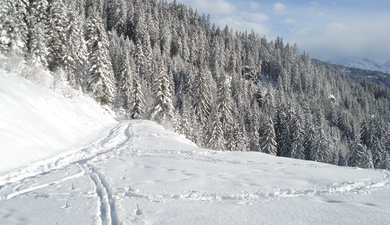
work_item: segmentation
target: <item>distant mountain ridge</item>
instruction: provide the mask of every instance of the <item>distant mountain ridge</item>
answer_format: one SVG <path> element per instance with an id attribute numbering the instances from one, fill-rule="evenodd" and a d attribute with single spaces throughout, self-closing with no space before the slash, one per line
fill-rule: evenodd
<path id="1" fill-rule="evenodd" d="M 374 60 L 367 58 L 359 58 L 361 59 L 355 58 L 357 59 L 352 59 L 342 60 L 337 63 L 338 64 L 340 64 L 346 67 L 348 67 L 366 70 L 377 71 L 383 72 L 386 73 L 390 73 L 390 60 L 386 62 L 382 62 Z"/>

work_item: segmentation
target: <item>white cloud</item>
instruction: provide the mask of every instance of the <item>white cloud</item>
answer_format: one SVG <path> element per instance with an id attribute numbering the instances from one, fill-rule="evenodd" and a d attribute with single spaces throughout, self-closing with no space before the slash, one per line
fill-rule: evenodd
<path id="1" fill-rule="evenodd" d="M 260 3 L 255 1 L 251 1 L 249 4 L 249 6 L 253 9 L 257 9 L 261 8 L 261 4 Z"/>
<path id="2" fill-rule="evenodd" d="M 179 0 L 179 1 L 191 6 L 201 12 L 204 13 L 215 15 L 225 15 L 233 13 L 236 9 L 234 5 L 232 4 L 227 0 L 211 0 L 213 1 L 207 0 Z"/>
<path id="3" fill-rule="evenodd" d="M 274 12 L 281 15 L 285 13 L 287 10 L 287 6 L 285 4 L 278 2 L 273 5 Z"/>
<path id="4" fill-rule="evenodd" d="M 293 25 L 297 23 L 294 19 L 290 18 L 287 18 L 283 21 L 288 25 Z"/>
<path id="5" fill-rule="evenodd" d="M 231 2 L 234 2 L 231 0 L 177 0 L 195 8 L 200 12 L 210 14 L 213 22 L 214 22 L 221 27 L 225 27 L 226 24 L 231 28 L 237 30 L 242 31 L 249 30 L 247 31 L 253 30 L 261 35 L 266 35 L 270 34 L 270 29 L 265 23 L 269 18 L 267 14 L 261 13 L 254 13 L 237 9 Z M 253 9 L 258 9 L 262 5 L 255 0 L 248 3 Z"/>
<path id="6" fill-rule="evenodd" d="M 266 22 L 269 18 L 266 14 L 260 13 L 246 13 L 242 15 L 249 21 L 257 23 L 262 23 Z"/>
<path id="7" fill-rule="evenodd" d="M 332 22 L 322 21 L 322 23 L 318 23 L 318 21 L 313 21 L 312 24 L 308 24 L 303 28 L 295 30 L 293 36 L 292 40 L 298 42 L 299 46 L 306 50 L 315 57 L 318 57 L 324 60 L 346 57 L 346 58 L 367 57 L 377 60 L 389 60 L 390 45 L 388 44 L 388 40 L 390 40 L 390 30 L 387 28 L 390 27 L 390 16 L 380 16 L 362 19 L 357 15 L 354 17 L 348 16 L 342 16 L 338 17 L 338 20 L 343 22 Z"/>
<path id="8" fill-rule="evenodd" d="M 346 25 L 342 23 L 336 22 L 331 22 L 333 23 L 329 23 L 327 27 L 329 33 L 330 32 L 339 32 L 344 31 L 348 29 L 347 25 Z"/>
<path id="9" fill-rule="evenodd" d="M 249 31 L 253 30 L 257 33 L 263 36 L 267 36 L 270 32 L 270 30 L 264 23 L 258 22 L 254 20 L 253 19 L 249 20 L 249 16 L 245 17 L 244 16 L 234 15 L 236 16 L 227 17 L 223 17 L 217 20 L 217 23 L 221 26 L 227 25 L 231 28 L 241 31 L 245 31 L 245 30 Z M 267 20 L 261 16 L 259 17 L 263 19 L 263 20 Z"/>
<path id="10" fill-rule="evenodd" d="M 253 30 L 261 35 L 266 35 L 270 34 L 270 30 L 266 24 L 265 24 L 269 19 L 268 15 L 261 13 L 253 13 L 237 12 L 237 14 L 234 14 L 226 16 L 221 17 L 217 20 L 217 24 L 223 27 L 227 25 L 231 28 L 241 31 L 245 31 L 245 30 L 249 31 Z"/>
<path id="11" fill-rule="evenodd" d="M 365 9 L 355 8 L 351 6 L 346 7 L 332 0 L 327 3 L 317 0 L 309 0 L 304 4 L 293 4 L 286 6 L 282 0 L 269 1 L 253 0 L 249 0 L 242 4 L 238 1 L 230 0 L 177 0 L 198 9 L 200 13 L 206 13 L 210 14 L 213 22 L 222 27 L 227 24 L 229 27 L 238 30 L 252 30 L 270 38 L 281 36 L 286 40 L 298 43 L 299 47 L 314 56 L 325 60 L 332 57 L 349 56 L 390 59 L 390 45 L 388 44 L 390 39 L 390 15 L 386 12 L 369 12 Z M 268 9 L 272 10 L 269 15 L 253 12 L 267 12 Z"/>

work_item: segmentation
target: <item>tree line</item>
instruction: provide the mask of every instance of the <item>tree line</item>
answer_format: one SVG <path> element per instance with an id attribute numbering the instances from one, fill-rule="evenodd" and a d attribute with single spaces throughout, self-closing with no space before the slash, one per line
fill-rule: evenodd
<path id="1" fill-rule="evenodd" d="M 257 151 L 269 154 L 347 166 L 390 169 L 390 91 L 386 86 L 363 79 L 355 79 L 340 68 L 311 59 L 306 53 L 300 53 L 297 46 L 285 43 L 281 37 L 271 41 L 252 31 L 241 32 L 232 30 L 228 26 L 221 28 L 212 23 L 209 17 L 181 3 L 152 0 L 1 0 L 0 17 L 0 52 L 6 55 L 21 55 L 32 64 L 43 66 L 55 73 L 63 73 L 70 86 L 89 94 L 101 104 L 110 107 L 132 119 L 152 119 L 183 134 L 198 145 L 218 150 L 239 151 Z"/>

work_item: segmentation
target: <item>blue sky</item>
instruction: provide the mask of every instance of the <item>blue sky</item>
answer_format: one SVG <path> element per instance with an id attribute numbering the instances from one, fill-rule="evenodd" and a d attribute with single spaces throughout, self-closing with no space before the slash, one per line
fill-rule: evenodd
<path id="1" fill-rule="evenodd" d="M 358 58 L 367 57 L 375 60 L 384 61 L 390 60 L 390 0 L 384 0 L 304 0 L 235 0 L 176 0 L 192 6 L 200 11 L 211 15 L 212 21 L 221 26 L 227 24 L 234 29 L 247 30 L 254 30 L 270 39 L 280 36 L 285 40 L 292 43 L 297 43 L 301 50 L 308 52 L 313 57 L 325 60 L 340 60 L 344 58 Z"/>

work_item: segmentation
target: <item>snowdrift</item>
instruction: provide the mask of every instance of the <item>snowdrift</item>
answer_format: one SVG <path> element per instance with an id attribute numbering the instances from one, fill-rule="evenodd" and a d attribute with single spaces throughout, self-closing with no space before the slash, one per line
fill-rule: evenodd
<path id="1" fill-rule="evenodd" d="M 95 140 L 105 131 L 114 125 L 115 122 L 110 115 L 106 112 L 96 103 L 89 98 L 81 95 L 75 96 L 68 98 L 46 87 L 42 87 L 17 75 L 0 70 L 0 149 L 1 153 L 0 162 L 0 174 L 5 171 L 18 167 L 24 164 L 29 163 L 56 155 L 64 151 L 74 150 Z"/>

